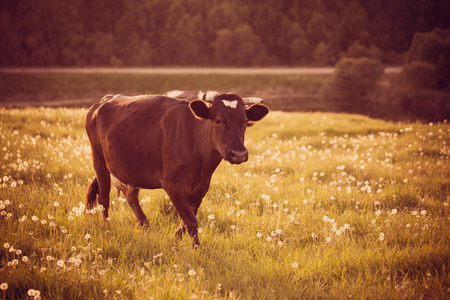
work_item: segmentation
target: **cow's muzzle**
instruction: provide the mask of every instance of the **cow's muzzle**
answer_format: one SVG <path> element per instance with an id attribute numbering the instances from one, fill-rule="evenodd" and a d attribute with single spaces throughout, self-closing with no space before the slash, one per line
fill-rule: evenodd
<path id="1" fill-rule="evenodd" d="M 227 155 L 226 160 L 233 164 L 239 164 L 247 161 L 248 159 L 248 152 L 245 148 L 244 150 L 232 150 L 228 151 Z"/>

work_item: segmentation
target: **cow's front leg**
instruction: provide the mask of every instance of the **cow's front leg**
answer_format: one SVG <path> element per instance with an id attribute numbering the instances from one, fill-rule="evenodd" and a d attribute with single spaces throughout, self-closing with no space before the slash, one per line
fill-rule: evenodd
<path id="1" fill-rule="evenodd" d="M 194 211 L 191 207 L 188 197 L 182 193 L 168 191 L 166 190 L 167 193 L 182 220 L 181 226 L 176 233 L 176 235 L 181 237 L 183 233 L 187 231 L 194 240 L 194 247 L 200 246 L 198 235 L 198 221 L 196 217 L 196 210 Z"/>
<path id="2" fill-rule="evenodd" d="M 186 232 L 186 226 L 182 220 L 178 229 L 175 234 L 180 240 L 182 237 Z M 192 210 L 193 210 L 195 215 L 197 215 L 198 207 L 192 207 L 191 205 Z"/>
<path id="3" fill-rule="evenodd" d="M 147 218 L 140 205 L 138 196 L 140 191 L 139 189 L 127 188 L 128 189 L 123 189 L 122 192 L 124 192 L 126 199 L 128 203 L 131 207 L 137 218 L 139 222 L 139 225 L 145 228 L 148 228 L 149 224 L 149 222 Z"/>

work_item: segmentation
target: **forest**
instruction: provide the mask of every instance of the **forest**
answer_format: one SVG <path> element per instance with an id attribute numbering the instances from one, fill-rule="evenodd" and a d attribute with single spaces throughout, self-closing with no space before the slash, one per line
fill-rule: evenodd
<path id="1" fill-rule="evenodd" d="M 447 20 L 450 9 L 450 2 L 446 0 L 269 0 L 262 1 L 234 0 L 83 0 L 76 1 L 63 0 L 19 0 L 0 2 L 0 67 L 64 66 L 212 66 L 324 66 L 333 65 L 343 57 L 368 57 L 378 59 L 385 64 L 402 64 L 405 51 L 409 49 L 415 32 L 428 32 L 435 28 L 445 29 L 450 27 Z"/>

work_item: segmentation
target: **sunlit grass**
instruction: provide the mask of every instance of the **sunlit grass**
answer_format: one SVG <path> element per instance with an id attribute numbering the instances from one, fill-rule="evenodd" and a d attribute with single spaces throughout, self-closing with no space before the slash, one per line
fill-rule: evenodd
<path id="1" fill-rule="evenodd" d="M 192 239 L 186 235 L 181 242 L 173 237 L 180 220 L 163 191 L 142 191 L 139 198 L 151 224 L 149 231 L 138 229 L 134 215 L 126 202 L 112 191 L 111 222 L 104 222 L 99 213 L 85 214 L 83 208 L 85 190 L 93 174 L 89 142 L 84 130 L 85 109 L 38 109 L 4 110 L 0 111 L 0 152 L 2 161 L 0 179 L 0 298 L 61 299 L 133 298 L 138 299 L 234 298 L 273 299 L 326 298 L 449 298 L 450 216 L 449 212 L 450 166 L 450 127 L 446 122 L 433 124 L 404 124 L 380 121 L 356 115 L 272 112 L 265 120 L 248 129 L 246 144 L 250 153 L 250 161 L 238 167 L 222 162 L 213 177 L 211 187 L 199 210 L 201 249 L 192 249 Z"/>

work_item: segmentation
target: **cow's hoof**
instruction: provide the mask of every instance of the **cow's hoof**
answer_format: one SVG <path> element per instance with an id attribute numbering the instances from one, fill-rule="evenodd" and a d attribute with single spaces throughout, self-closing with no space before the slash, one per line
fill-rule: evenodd
<path id="1" fill-rule="evenodd" d="M 146 220 L 141 220 L 139 223 L 139 227 L 145 230 L 149 229 L 149 223 L 148 219 L 144 219 Z"/>

